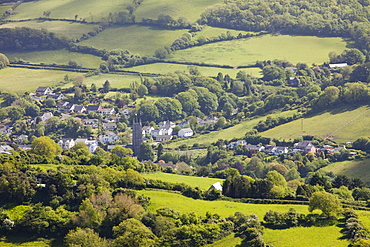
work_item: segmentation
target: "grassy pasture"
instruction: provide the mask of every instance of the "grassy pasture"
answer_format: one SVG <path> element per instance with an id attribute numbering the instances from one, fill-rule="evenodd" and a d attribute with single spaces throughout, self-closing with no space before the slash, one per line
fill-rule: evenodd
<path id="1" fill-rule="evenodd" d="M 200 36 L 202 36 L 206 38 L 210 38 L 219 36 L 221 33 L 225 33 L 230 32 L 231 34 L 236 36 L 237 35 L 240 33 L 244 34 L 248 33 L 252 33 L 254 32 L 241 31 L 232 29 L 222 28 L 217 27 L 205 26 L 201 31 L 197 32 L 196 31 L 196 35 L 193 39 L 197 40 Z"/>
<path id="2" fill-rule="evenodd" d="M 80 38 L 83 34 L 94 30 L 94 27 L 97 27 L 97 25 L 85 24 L 71 22 L 59 21 L 28 21 L 26 22 L 17 22 L 7 23 L 0 26 L 0 28 L 10 28 L 23 27 L 27 27 L 35 29 L 45 29 L 58 35 L 67 37 L 71 39 L 75 39 Z"/>
<path id="3" fill-rule="evenodd" d="M 232 215 L 236 212 L 241 212 L 245 214 L 256 214 L 261 221 L 264 215 L 268 210 L 272 210 L 281 212 L 285 212 L 289 210 L 289 208 L 293 208 L 302 213 L 308 214 L 308 206 L 306 205 L 273 204 L 251 204 L 235 202 L 221 201 L 211 201 L 197 200 L 180 195 L 182 194 L 164 191 L 156 191 L 142 190 L 136 192 L 139 194 L 143 194 L 151 198 L 151 204 L 149 207 L 149 211 L 154 211 L 162 207 L 169 207 L 184 213 L 194 212 L 198 215 L 204 215 L 208 212 L 218 214 L 222 217 L 226 217 Z M 318 211 L 313 213 L 320 213 L 319 209 Z"/>
<path id="4" fill-rule="evenodd" d="M 242 39 L 219 42 L 191 48 L 174 52 L 172 57 L 168 59 L 172 61 L 193 62 L 202 62 L 211 64 L 230 65 L 234 67 L 253 64 L 258 60 L 262 60 L 285 59 L 293 63 L 301 62 L 309 64 L 316 63 L 320 64 L 324 62 L 328 61 L 328 52 L 333 51 L 340 53 L 345 49 L 347 44 L 343 38 L 338 38 L 328 37 L 328 38 L 309 36 L 298 36 L 280 35 L 276 36 L 270 35 L 264 35 L 264 36 Z"/>
<path id="5" fill-rule="evenodd" d="M 61 65 L 67 65 L 70 60 L 75 61 L 79 65 L 86 68 L 98 68 L 101 62 L 103 62 L 100 57 L 95 56 L 88 54 L 83 54 L 74 52 L 70 52 L 64 48 L 60 50 L 37 51 L 27 52 L 9 52 L 7 51 L 3 53 L 13 62 L 15 58 L 22 59 L 27 62 L 34 63 L 39 64 L 37 63 L 53 64 L 53 63 Z"/>
<path id="6" fill-rule="evenodd" d="M 43 17 L 43 13 L 46 11 L 51 11 L 49 18 L 59 18 L 74 19 L 76 14 L 78 15 L 77 19 L 81 20 L 85 19 L 87 21 L 101 21 L 101 19 L 107 17 L 110 12 L 119 12 L 124 10 L 128 3 L 133 2 L 130 0 L 107 0 L 103 1 L 95 0 L 65 0 L 61 1 L 49 0 L 41 0 L 37 1 L 26 2 L 17 7 L 13 15 L 7 18 L 15 20 L 25 19 Z"/>
<path id="7" fill-rule="evenodd" d="M 257 125 L 259 121 L 267 119 L 265 115 L 264 117 L 260 117 L 255 119 L 250 120 L 241 122 L 241 123 L 226 129 L 223 129 L 219 131 L 213 131 L 207 134 L 199 135 L 198 137 L 186 139 L 177 142 L 171 143 L 165 146 L 167 148 L 174 148 L 184 144 L 188 145 L 192 145 L 195 143 L 209 144 L 216 141 L 220 139 L 229 140 L 235 138 L 243 138 L 246 132 L 250 130 Z M 290 116 L 294 115 L 297 111 L 288 111 L 284 112 L 271 114 L 269 116 L 275 117 L 282 116 Z"/>
<path id="8" fill-rule="evenodd" d="M 131 75 L 111 74 L 101 74 L 85 78 L 84 82 L 89 88 L 93 83 L 99 88 L 103 87 L 104 82 L 107 80 L 110 82 L 112 88 L 129 88 L 131 83 L 134 81 L 136 81 L 140 82 L 140 77 L 137 75 Z"/>
<path id="9" fill-rule="evenodd" d="M 19 236 L 15 236 L 17 237 L 12 237 L 8 239 L 6 238 L 0 238 L 0 246 L 3 247 L 48 247 L 52 246 L 51 242 L 53 242 L 51 240 L 43 239 L 38 240 L 34 240 L 34 241 L 27 238 L 23 238 Z"/>
<path id="10" fill-rule="evenodd" d="M 191 176 L 187 176 L 175 174 L 164 173 L 160 172 L 162 173 L 155 173 L 143 174 L 144 177 L 150 179 L 154 179 L 163 181 L 167 182 L 178 183 L 184 183 L 193 187 L 198 187 L 202 189 L 209 189 L 211 185 L 217 182 L 223 183 L 223 179 L 213 178 L 197 177 Z"/>
<path id="11" fill-rule="evenodd" d="M 40 86 L 52 86 L 59 82 L 63 80 L 65 75 L 68 74 L 70 78 L 72 78 L 77 75 L 79 75 L 82 73 L 59 71 L 52 70 L 48 70 L 36 69 L 38 70 L 19 68 L 6 68 L 1 70 L 0 71 L 0 90 L 14 92 L 18 93 L 22 93 L 27 91 L 32 92 Z"/>
<path id="12" fill-rule="evenodd" d="M 325 112 L 311 117 L 296 120 L 263 132 L 261 135 L 268 137 L 287 140 L 302 136 L 304 134 L 319 136 L 321 137 L 332 136 L 335 141 L 342 142 L 353 141 L 362 136 L 370 136 L 370 126 L 368 125 L 370 118 L 370 107 L 366 106 L 362 106 L 356 108 L 340 107 L 334 110 Z M 349 122 L 354 119 L 356 119 L 353 122 Z M 303 126 L 303 133 L 302 130 L 302 124 Z"/>
<path id="13" fill-rule="evenodd" d="M 176 71 L 183 71 L 188 73 L 188 68 L 187 70 L 188 65 L 167 63 L 156 63 L 152 64 L 136 66 L 131 68 L 125 68 L 126 70 L 135 71 L 143 73 L 152 73 L 165 74 L 170 73 Z M 200 73 L 205 76 L 216 77 L 219 72 L 223 73 L 224 75 L 229 74 L 234 79 L 239 71 L 244 71 L 249 74 L 255 77 L 261 77 L 261 69 L 257 68 L 235 69 L 228 69 L 212 67 L 198 66 L 197 67 Z"/>
<path id="14" fill-rule="evenodd" d="M 159 14 L 167 14 L 176 19 L 180 17 L 186 17 L 188 20 L 193 22 L 199 19 L 201 15 L 207 7 L 216 4 L 223 3 L 222 0 L 175 0 L 145 0 L 140 6 L 134 13 L 138 21 L 141 21 L 143 17 L 148 18 L 157 19 Z"/>
<path id="15" fill-rule="evenodd" d="M 359 178 L 365 182 L 369 187 L 370 183 L 370 177 L 368 176 L 368 172 L 370 168 L 370 159 L 364 159 L 366 160 L 352 161 L 348 161 L 336 162 L 329 165 L 323 168 L 320 169 L 327 172 L 328 172 L 332 171 L 334 174 L 339 175 L 346 175 L 350 177 L 354 177 Z"/>
<path id="16" fill-rule="evenodd" d="M 153 55 L 156 49 L 171 45 L 174 40 L 182 36 L 188 30 L 179 29 L 181 30 L 171 30 L 161 29 L 154 27 L 135 25 L 129 25 L 127 26 L 113 26 L 106 29 L 90 39 L 81 42 L 78 44 L 83 45 L 92 46 L 101 49 L 111 50 L 118 49 L 128 50 L 133 53 L 138 53 L 141 55 Z"/>
<path id="17" fill-rule="evenodd" d="M 280 230 L 264 229 L 264 237 L 265 243 L 273 245 L 275 247 L 318 247 L 322 246 L 329 247 L 347 247 L 350 242 L 346 239 L 340 239 L 344 235 L 340 232 L 343 228 L 336 226 L 327 226 L 323 227 L 297 227 L 286 229 Z"/>
<path id="18" fill-rule="evenodd" d="M 235 234 L 230 234 L 230 235 L 226 237 L 211 244 L 205 245 L 205 247 L 226 247 L 235 246 L 239 246 L 241 247 L 242 239 L 238 237 L 235 236 Z"/>

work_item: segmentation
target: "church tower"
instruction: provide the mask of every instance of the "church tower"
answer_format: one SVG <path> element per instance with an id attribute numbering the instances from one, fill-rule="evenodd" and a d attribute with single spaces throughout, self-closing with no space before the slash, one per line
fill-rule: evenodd
<path id="1" fill-rule="evenodd" d="M 134 154 L 136 157 L 139 153 L 140 149 L 140 145 L 143 141 L 142 132 L 142 128 L 141 119 L 140 121 L 136 115 L 135 118 L 133 120 L 133 124 L 132 141 Z"/>

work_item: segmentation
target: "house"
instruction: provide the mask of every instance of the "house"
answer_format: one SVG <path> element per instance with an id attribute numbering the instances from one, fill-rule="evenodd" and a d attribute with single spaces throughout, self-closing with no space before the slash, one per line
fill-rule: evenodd
<path id="1" fill-rule="evenodd" d="M 288 85 L 295 87 L 299 86 L 300 80 L 296 77 L 289 77 L 288 81 Z"/>
<path id="2" fill-rule="evenodd" d="M 299 150 L 304 153 L 306 154 L 310 152 L 315 153 L 316 153 L 316 149 L 314 145 L 313 145 L 311 141 L 302 141 L 304 142 L 295 143 L 294 145 L 294 149 Z M 294 153 L 294 150 L 293 151 Z"/>
<path id="3" fill-rule="evenodd" d="M 18 137 L 16 141 L 18 143 L 23 143 L 28 141 L 28 135 L 25 135 L 23 134 L 19 136 Z"/>
<path id="4" fill-rule="evenodd" d="M 12 151 L 13 149 L 11 146 L 7 145 L 0 145 L 0 152 L 2 153 Z"/>
<path id="5" fill-rule="evenodd" d="M 214 116 L 210 116 L 205 119 L 203 121 L 202 119 L 198 119 L 198 124 L 201 125 L 213 124 L 217 122 L 220 119 Z"/>
<path id="6" fill-rule="evenodd" d="M 103 108 L 99 105 L 89 105 L 86 107 L 86 111 L 87 113 L 92 112 L 100 112 L 102 109 Z"/>
<path id="7" fill-rule="evenodd" d="M 64 101 L 60 101 L 57 105 L 57 109 L 60 111 L 70 111 L 70 109 L 73 104 L 69 103 L 71 102 Z"/>
<path id="8" fill-rule="evenodd" d="M 117 126 L 117 124 L 115 123 L 103 123 L 102 126 L 103 129 L 115 129 Z"/>
<path id="9" fill-rule="evenodd" d="M 52 93 L 52 90 L 48 87 L 38 87 L 36 90 L 36 96 L 48 95 Z"/>
<path id="10" fill-rule="evenodd" d="M 285 68 L 286 72 L 288 70 L 294 71 L 293 72 L 295 75 L 298 71 L 297 67 L 287 67 Z"/>
<path id="11" fill-rule="evenodd" d="M 47 122 L 47 120 L 54 116 L 52 112 L 46 112 L 48 113 L 44 113 L 41 117 L 41 121 L 46 122 Z"/>
<path id="12" fill-rule="evenodd" d="M 105 116 L 114 115 L 116 112 L 114 108 L 104 108 L 100 110 L 99 113 L 103 116 Z"/>
<path id="13" fill-rule="evenodd" d="M 98 140 L 104 144 L 111 144 L 121 139 L 120 138 L 117 134 L 116 134 L 113 132 L 110 131 L 104 134 L 105 135 L 100 135 L 98 138 Z"/>
<path id="14" fill-rule="evenodd" d="M 168 126 L 167 127 L 163 127 L 157 128 L 151 131 L 151 136 L 155 138 L 159 135 L 172 135 L 173 130 L 172 127 Z"/>
<path id="15" fill-rule="evenodd" d="M 69 110 L 77 114 L 81 114 L 87 111 L 87 109 L 83 106 L 78 105 L 74 105 L 72 106 L 74 107 Z"/>
<path id="16" fill-rule="evenodd" d="M 49 97 L 56 100 L 62 100 L 65 96 L 61 93 L 53 93 L 55 94 L 50 94 Z"/>
<path id="17" fill-rule="evenodd" d="M 120 117 L 116 116 L 109 116 L 111 117 L 107 117 L 103 119 L 104 122 L 117 123 L 119 122 Z"/>
<path id="18" fill-rule="evenodd" d="M 146 134 L 152 135 L 151 134 L 151 133 L 154 129 L 154 127 L 150 126 L 145 126 L 143 127 L 142 128 L 142 133 L 144 137 Z"/>
<path id="19" fill-rule="evenodd" d="M 229 149 L 234 149 L 239 145 L 247 145 L 247 141 L 245 140 L 237 140 L 239 141 L 231 142 L 229 143 L 228 146 Z"/>
<path id="20" fill-rule="evenodd" d="M 348 66 L 348 64 L 346 63 L 338 63 L 336 64 L 329 64 L 329 66 L 331 69 L 336 68 L 340 68 Z"/>
<path id="21" fill-rule="evenodd" d="M 189 137 L 193 136 L 194 132 L 193 131 L 191 128 L 185 128 L 180 130 L 179 129 L 178 136 L 179 137 Z"/>
<path id="22" fill-rule="evenodd" d="M 9 126 L 5 125 L 6 126 L 0 127 L 0 133 L 6 135 L 13 133 L 12 132 L 11 128 Z"/>
<path id="23" fill-rule="evenodd" d="M 90 153 L 94 153 L 98 147 L 98 142 L 95 140 L 89 140 L 85 138 L 77 138 L 75 141 L 76 145 L 78 143 L 84 143 L 88 148 Z"/>
<path id="24" fill-rule="evenodd" d="M 99 119 L 85 119 L 81 120 L 81 121 L 84 126 L 91 126 L 93 128 L 98 128 L 99 126 Z"/>
<path id="25" fill-rule="evenodd" d="M 282 154 L 285 154 L 289 152 L 289 148 L 287 147 L 279 146 L 275 146 L 277 147 L 273 147 L 270 151 L 270 153 L 272 153 L 274 155 L 278 156 Z"/>
<path id="26" fill-rule="evenodd" d="M 159 128 L 166 128 L 168 129 L 169 127 L 173 128 L 177 125 L 176 124 L 168 120 L 166 121 L 164 121 L 159 124 Z"/>
<path id="27" fill-rule="evenodd" d="M 214 189 L 220 191 L 222 191 L 222 186 L 220 182 L 215 182 L 217 183 L 212 184 L 210 188 L 209 189 L 209 190 Z"/>
<path id="28" fill-rule="evenodd" d="M 61 122 L 63 120 L 69 119 L 68 118 L 72 117 L 72 115 L 63 113 L 62 112 L 60 118 Z"/>
<path id="29" fill-rule="evenodd" d="M 62 138 L 62 139 L 58 141 L 58 145 L 63 149 L 68 149 L 72 148 L 75 144 L 75 141 L 71 138 Z"/>
<path id="30" fill-rule="evenodd" d="M 246 143 L 245 148 L 248 150 L 252 153 L 255 154 L 253 153 L 261 152 L 265 151 L 265 147 L 261 145 L 257 145 L 247 144 Z"/>
<path id="31" fill-rule="evenodd" d="M 159 142 L 170 140 L 171 140 L 173 136 L 171 135 L 157 135 L 156 137 L 156 141 Z"/>
<path id="32" fill-rule="evenodd" d="M 131 108 L 127 108 L 123 110 L 122 109 L 121 114 L 128 115 L 126 116 L 133 114 L 131 113 L 135 110 Z"/>

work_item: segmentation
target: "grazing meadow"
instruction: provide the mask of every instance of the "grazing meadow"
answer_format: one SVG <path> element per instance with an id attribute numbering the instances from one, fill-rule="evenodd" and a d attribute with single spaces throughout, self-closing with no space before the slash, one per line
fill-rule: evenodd
<path id="1" fill-rule="evenodd" d="M 138 53 L 141 55 L 154 55 L 155 50 L 164 46 L 170 46 L 174 40 L 181 37 L 183 33 L 185 33 L 189 30 L 173 30 L 161 29 L 156 27 L 135 25 L 129 25 L 125 26 L 111 26 L 90 39 L 80 42 L 79 45 L 92 46 L 99 49 L 113 50 L 117 49 L 128 50 L 133 54 Z"/>
<path id="2" fill-rule="evenodd" d="M 39 51 L 23 52 L 14 52 L 4 51 L 4 54 L 8 57 L 10 61 L 14 61 L 20 59 L 30 63 L 38 64 L 42 63 L 49 64 L 68 65 L 69 61 L 74 61 L 80 66 L 86 68 L 90 68 L 97 69 L 102 61 L 100 57 L 95 56 L 88 54 L 83 54 L 75 52 L 70 52 L 64 48 L 60 50 Z"/>
<path id="3" fill-rule="evenodd" d="M 0 71 L 0 89 L 5 92 L 13 92 L 17 93 L 32 92 L 36 90 L 40 86 L 53 86 L 64 80 L 64 76 L 67 74 L 69 78 L 73 78 L 78 75 L 82 73 L 51 70 L 36 69 L 14 68 L 6 68 L 1 70 Z"/>
<path id="4" fill-rule="evenodd" d="M 0 24 L 0 28 L 9 28 L 26 27 L 36 29 L 45 29 L 56 34 L 57 35 L 66 37 L 70 39 L 78 39 L 84 34 L 94 30 L 97 25 L 88 24 L 84 24 L 72 22 L 60 21 L 27 21 L 25 22 L 11 22 L 1 25 Z"/>
<path id="5" fill-rule="evenodd" d="M 172 18 L 177 19 L 180 17 L 186 17 L 189 21 L 193 22 L 199 19 L 201 15 L 205 10 L 209 6 L 223 3 L 223 0 L 146 0 L 135 10 L 134 14 L 136 17 L 137 21 L 141 21 L 143 17 L 144 18 L 148 18 L 157 19 L 158 15 L 163 14 L 169 14 Z"/>
<path id="6" fill-rule="evenodd" d="M 128 4 L 132 2 L 131 0 L 106 0 L 102 1 L 96 0 L 65 0 L 61 1 L 49 0 L 40 0 L 36 1 L 32 1 L 23 3 L 16 8 L 13 15 L 9 16 L 8 19 L 15 20 L 43 17 L 43 12 L 50 11 L 49 18 L 58 18 L 75 19 L 77 14 L 77 20 L 84 20 L 94 22 L 98 22 L 107 17 L 110 12 L 119 12 L 125 10 Z"/>
<path id="7" fill-rule="evenodd" d="M 234 40 L 213 43 L 174 52 L 168 60 L 172 61 L 187 62 L 202 62 L 207 64 L 230 65 L 234 67 L 249 65 L 253 64 L 257 61 L 280 59 L 295 63 L 302 62 L 310 65 L 314 63 L 321 64 L 329 60 L 328 53 L 333 50 L 339 54 L 346 48 L 347 44 L 343 38 L 329 37 L 300 36 L 278 35 L 262 35 L 264 36 Z"/>
<path id="8" fill-rule="evenodd" d="M 187 176 L 175 174 L 165 173 L 159 172 L 161 173 L 155 173 L 143 174 L 144 177 L 148 179 L 152 179 L 159 180 L 167 182 L 176 183 L 184 183 L 191 186 L 192 187 L 198 187 L 205 190 L 209 189 L 211 185 L 217 182 L 223 183 L 223 179 L 213 178 L 203 177 Z"/>
<path id="9" fill-rule="evenodd" d="M 261 133 L 262 136 L 273 138 L 290 140 L 304 135 L 315 135 L 324 138 L 329 137 L 339 143 L 356 140 L 357 138 L 370 135 L 370 128 L 369 124 L 370 116 L 370 108 L 367 106 L 363 106 L 359 107 L 339 107 L 331 111 L 327 111 L 317 115 L 293 121 L 276 127 Z"/>
<path id="10" fill-rule="evenodd" d="M 325 167 L 320 169 L 321 171 L 328 172 L 332 172 L 337 175 L 344 175 L 355 178 L 359 178 L 369 186 L 370 186 L 370 177 L 368 176 L 368 172 L 370 168 L 370 159 L 365 159 L 363 160 L 350 160 L 339 162 L 332 163 L 329 165 Z"/>

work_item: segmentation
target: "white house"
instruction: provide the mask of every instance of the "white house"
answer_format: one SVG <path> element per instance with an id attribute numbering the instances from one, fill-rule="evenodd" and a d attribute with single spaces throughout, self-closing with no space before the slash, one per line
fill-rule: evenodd
<path id="1" fill-rule="evenodd" d="M 194 132 L 193 131 L 191 128 L 185 128 L 180 130 L 179 129 L 178 136 L 179 137 L 189 137 L 193 136 Z"/>
<path id="2" fill-rule="evenodd" d="M 59 140 L 58 145 L 63 149 L 68 149 L 72 148 L 75 144 L 75 141 L 71 138 L 61 138 L 63 139 Z"/>
<path id="3" fill-rule="evenodd" d="M 165 127 L 160 127 L 155 129 L 151 131 L 151 136 L 155 138 L 159 135 L 172 135 L 173 129 L 172 127 L 168 126 L 163 126 Z"/>
<path id="4" fill-rule="evenodd" d="M 156 141 L 159 142 L 170 140 L 171 140 L 173 136 L 171 135 L 157 135 L 156 137 Z"/>
<path id="5" fill-rule="evenodd" d="M 115 114 L 116 112 L 114 108 L 104 108 L 99 111 L 99 112 L 102 116 L 106 116 Z"/>
<path id="6" fill-rule="evenodd" d="M 121 113 L 125 115 L 131 115 L 134 110 L 135 109 L 129 108 L 127 108 L 121 111 Z"/>
<path id="7" fill-rule="evenodd" d="M 88 148 L 90 152 L 90 153 L 94 153 L 98 147 L 98 142 L 95 140 L 89 140 L 85 138 L 77 138 L 75 141 L 76 144 L 81 142 L 85 144 Z"/>
<path id="8" fill-rule="evenodd" d="M 44 122 L 45 122 L 49 119 L 54 116 L 53 113 L 49 112 L 46 113 L 45 113 L 41 116 L 41 120 Z"/>
<path id="9" fill-rule="evenodd" d="M 215 184 L 211 185 L 211 188 L 210 186 L 209 190 L 214 189 L 221 191 L 222 191 L 222 186 L 220 182 L 216 182 Z"/>
<path id="10" fill-rule="evenodd" d="M 82 122 L 83 125 L 86 126 L 91 126 L 93 128 L 98 128 L 99 126 L 99 119 L 83 119 Z"/>
<path id="11" fill-rule="evenodd" d="M 143 128 L 142 126 L 142 131 L 143 137 L 145 134 L 149 134 L 149 136 L 154 129 L 154 127 L 150 126 L 144 126 Z"/>
<path id="12" fill-rule="evenodd" d="M 37 91 L 35 92 L 37 96 L 46 95 L 51 94 L 52 92 L 52 90 L 48 87 L 39 87 L 35 90 Z"/>
<path id="13" fill-rule="evenodd" d="M 110 131 L 104 134 L 105 135 L 100 135 L 98 138 L 98 140 L 104 144 L 111 144 L 121 139 L 120 138 L 117 134 L 116 134 L 113 132 Z"/>

